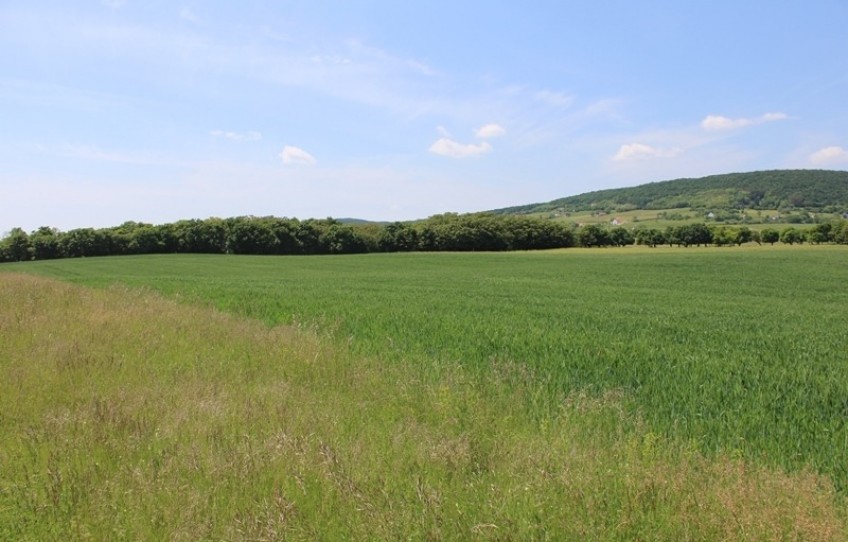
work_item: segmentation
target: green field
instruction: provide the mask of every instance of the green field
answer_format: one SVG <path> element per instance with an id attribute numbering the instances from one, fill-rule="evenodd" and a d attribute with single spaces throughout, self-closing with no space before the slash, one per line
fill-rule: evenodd
<path id="1" fill-rule="evenodd" d="M 516 444 L 551 446 L 543 428 L 574 418 L 574 401 L 614 405 L 596 416 L 603 437 L 580 425 L 578 442 L 585 438 L 611 450 L 605 461 L 621 461 L 620 448 L 660 439 L 671 456 L 649 456 L 648 462 L 677 465 L 692 452 L 714 461 L 741 461 L 752 469 L 780 469 L 801 477 L 814 472 L 829 478 L 843 497 L 848 487 L 848 318 L 848 251 L 838 246 L 685 249 L 568 250 L 539 253 L 473 254 L 402 254 L 319 257 L 202 256 L 156 256 L 46 261 L 2 265 L 0 272 L 35 273 L 87 286 L 104 287 L 120 284 L 157 291 L 187 307 L 212 307 L 235 316 L 261 320 L 269 331 L 293 328 L 332 348 L 339 359 L 368 360 L 373 385 L 406 389 L 394 405 L 375 407 L 374 415 L 385 429 L 425 397 L 438 396 L 443 386 L 450 405 L 454 436 L 477 435 L 484 451 L 496 441 Z M 451 537 L 453 522 L 441 530 L 423 520 L 414 538 Z M 624 530 L 620 536 L 599 539 L 687 539 L 672 529 L 663 536 Z M 348 386 L 351 372 L 338 368 L 323 374 L 322 386 Z M 529 524 L 508 531 L 506 538 L 544 537 Z M 683 512 L 673 506 L 658 513 L 669 526 Z M 247 378 L 238 366 L 216 368 L 229 379 Z M 742 538 L 707 530 L 688 539 Z M 544 509 L 568 492 L 560 486 L 550 500 L 527 509 Z M 589 526 L 584 533 L 609 533 L 610 524 Z M 517 503 L 500 511 L 506 516 L 526 513 Z M 618 479 L 609 482 L 627 495 L 635 489 Z M 688 492 L 712 482 L 689 478 Z M 784 486 L 800 493 L 805 486 L 795 478 Z M 422 387 L 412 392 L 402 380 L 411 379 Z M 763 484 L 760 489 L 778 495 L 777 485 Z M 480 520 L 477 534 L 483 535 L 491 522 Z M 15 414 L 0 418 L 4 424 L 15 424 Z M 515 414 L 511 422 L 499 421 L 498 415 Z M 626 505 L 620 494 L 611 507 Z M 546 482 L 524 473 L 534 485 Z M 139 300 L 131 289 L 120 295 Z M 337 534 L 363 535 L 340 528 Z M 308 379 L 308 366 L 297 378 Z M 760 535 L 748 539 L 781 539 Z M 467 512 L 480 506 L 467 502 Z"/>

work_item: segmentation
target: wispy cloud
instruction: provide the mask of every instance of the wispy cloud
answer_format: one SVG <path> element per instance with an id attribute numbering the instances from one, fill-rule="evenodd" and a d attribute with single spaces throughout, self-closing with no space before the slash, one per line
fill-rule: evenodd
<path id="1" fill-rule="evenodd" d="M 506 130 L 501 126 L 497 124 L 491 123 L 483 126 L 474 131 L 477 138 L 484 139 L 494 138 L 502 136 L 506 134 Z"/>
<path id="2" fill-rule="evenodd" d="M 5 36 L 6 40 L 27 48 L 49 47 L 57 51 L 72 50 L 75 54 L 84 53 L 91 62 L 119 57 L 147 64 L 145 73 L 167 73 L 189 66 L 194 74 L 221 74 L 278 86 L 311 91 L 346 101 L 389 110 L 413 117 L 430 111 L 448 109 L 450 100 L 435 97 L 433 86 L 441 75 L 423 61 L 359 41 L 295 32 L 286 39 L 285 47 L 258 28 L 248 28 L 242 33 L 224 37 L 201 25 L 159 25 L 87 16 L 76 13 L 65 14 L 52 12 L 31 11 L 12 13 L 6 22 L 12 30 Z M 176 8 L 179 19 L 195 23 L 206 21 L 189 8 Z M 115 10 L 125 3 L 120 0 L 102 0 L 104 6 Z"/>
<path id="3" fill-rule="evenodd" d="M 701 123 L 702 128 L 706 130 L 713 131 L 733 130 L 750 126 L 787 119 L 789 117 L 785 113 L 776 112 L 772 113 L 767 113 L 759 117 L 749 118 L 738 118 L 734 119 L 718 115 L 708 115 Z"/>
<path id="4" fill-rule="evenodd" d="M 483 142 L 479 144 L 463 144 L 448 138 L 441 138 L 432 144 L 429 150 L 432 153 L 453 158 L 463 158 L 477 156 L 489 153 L 493 150 L 492 146 L 487 142 Z"/>
<path id="5" fill-rule="evenodd" d="M 236 141 L 258 141 L 262 139 L 261 132 L 251 131 L 241 133 L 229 131 L 218 130 L 214 130 L 209 133 L 216 137 L 221 137 Z"/>
<path id="6" fill-rule="evenodd" d="M 180 18 L 184 20 L 193 24 L 200 24 L 202 21 L 194 12 L 191 8 L 187 7 L 181 7 L 179 14 Z"/>
<path id="7" fill-rule="evenodd" d="M 50 46 L 56 50 L 72 49 L 86 54 L 93 61 L 102 58 L 107 61 L 116 56 L 145 64 L 144 74 L 183 74 L 187 68 L 198 77 L 178 80 L 179 84 L 192 84 L 210 74 L 301 92 L 313 92 L 326 97 L 389 111 L 407 120 L 430 116 L 442 118 L 445 122 L 484 118 L 488 111 L 497 111 L 517 140 L 528 140 L 523 135 L 560 120 L 575 100 L 571 94 L 517 84 L 510 93 L 488 89 L 483 81 L 471 92 L 453 95 L 446 94 L 444 83 L 452 77 L 414 57 L 375 46 L 367 42 L 292 30 L 286 34 L 284 44 L 261 29 L 247 27 L 243 34 L 223 36 L 202 25 L 157 25 L 75 15 L 71 21 L 54 14 L 46 17 L 34 16 L 17 21 L 16 41 L 24 45 L 41 46 L 32 36 L 49 35 Z M 179 18 L 196 23 L 200 18 L 189 7 L 176 8 Z"/>
<path id="8" fill-rule="evenodd" d="M 95 145 L 81 144 L 64 144 L 58 154 L 65 157 L 92 161 L 121 163 L 125 164 L 144 165 L 162 164 L 169 161 L 154 158 L 148 155 L 135 152 L 130 152 L 107 150 Z"/>
<path id="9" fill-rule="evenodd" d="M 389 110 L 413 118 L 445 107 L 441 100 L 433 97 L 433 82 L 437 77 L 437 72 L 418 60 L 396 55 L 389 51 L 354 40 L 341 43 L 321 44 L 317 45 L 306 40 L 293 40 L 287 49 L 270 49 L 263 44 L 252 47 L 241 54 L 228 57 L 233 61 L 232 70 L 242 70 L 245 64 L 252 65 L 250 76 L 258 76 L 285 87 L 303 88 L 346 101 Z"/>
<path id="10" fill-rule="evenodd" d="M 291 165 L 314 165 L 317 161 L 310 153 L 296 146 L 290 146 L 286 145 L 283 149 L 279 156 L 282 160 L 284 164 Z"/>
<path id="11" fill-rule="evenodd" d="M 534 93 L 534 98 L 539 101 L 549 105 L 561 108 L 569 107 L 574 103 L 575 99 L 572 95 L 561 92 L 555 92 L 547 90 L 541 90 Z"/>
<path id="12" fill-rule="evenodd" d="M 62 155 L 68 157 L 89 160 L 119 162 L 131 162 L 129 156 L 123 153 L 112 151 L 106 151 L 96 146 L 90 145 L 69 144 L 64 146 L 61 152 Z"/>
<path id="13" fill-rule="evenodd" d="M 684 151 L 678 148 L 660 148 L 641 143 L 629 143 L 621 146 L 618 151 L 613 157 L 613 161 L 622 161 L 643 159 L 650 158 L 670 158 L 680 154 Z"/>
<path id="14" fill-rule="evenodd" d="M 811 163 L 817 165 L 843 163 L 848 163 L 848 149 L 838 146 L 831 146 L 818 150 L 809 157 Z"/>
<path id="15" fill-rule="evenodd" d="M 448 129 L 442 125 L 438 125 L 436 129 L 439 134 L 440 135 L 445 138 L 451 138 L 453 137 Z"/>

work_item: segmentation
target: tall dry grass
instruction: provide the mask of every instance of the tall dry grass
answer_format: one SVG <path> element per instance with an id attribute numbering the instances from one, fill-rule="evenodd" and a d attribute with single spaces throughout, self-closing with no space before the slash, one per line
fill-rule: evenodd
<path id="1" fill-rule="evenodd" d="M 692 447 L 655 436 L 628 413 L 626 395 L 571 395 L 556 412 L 534 410 L 537 378 L 521 365 L 503 363 L 484 381 L 457 366 L 449 369 L 382 363 L 349 354 L 305 331 L 236 318 L 208 309 L 183 306 L 140 290 L 117 288 L 95 291 L 44 279 L 0 274 L 0 539 L 5 540 L 534 540 L 847 540 L 846 506 L 827 480 L 808 472 L 788 475 L 728 457 L 707 460 Z"/>

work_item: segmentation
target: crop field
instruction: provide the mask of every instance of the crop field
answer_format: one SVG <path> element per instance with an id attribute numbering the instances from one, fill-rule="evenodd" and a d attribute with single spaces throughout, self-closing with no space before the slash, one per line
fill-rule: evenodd
<path id="1" fill-rule="evenodd" d="M 198 489 L 189 492 L 193 505 L 160 518 L 158 536 L 180 538 L 166 526 L 189 524 L 192 514 L 222 513 L 222 525 L 208 525 L 201 537 L 275 539 L 260 526 L 273 524 L 292 538 L 368 537 L 361 516 L 376 518 L 378 538 L 526 539 L 564 536 L 591 539 L 839 539 L 844 533 L 848 462 L 848 251 L 838 246 L 640 249 L 636 248 L 491 254 L 380 254 L 329 257 L 155 256 L 46 261 L 0 265 L 2 339 L 0 364 L 6 388 L 0 387 L 1 424 L 29 435 L 0 446 L 0 469 L 15 472 L 14 449 L 32 459 L 12 480 L 1 478 L 0 518 L 22 508 L 54 511 L 58 526 L 74 527 L 59 474 L 64 458 L 52 455 L 47 427 L 74 427 L 82 435 L 104 419 L 148 448 L 89 435 L 105 466 L 112 452 L 137 462 L 137 475 L 168 471 L 168 457 L 194 453 L 197 470 L 146 488 L 179 509 L 178 487 L 201 487 L 213 471 L 246 499 L 229 508 Z M 134 473 L 121 471 L 103 499 L 126 507 L 96 521 L 132 539 L 152 502 L 139 495 L 117 495 Z M 72 458 L 67 466 L 81 480 L 95 477 L 96 469 L 74 455 L 67 439 L 53 444 Z M 51 377 L 46 365 L 31 375 L 17 364 L 48 352 L 63 369 Z M 251 439 L 275 439 L 281 452 L 248 457 Z M 193 416 L 209 417 L 212 410 L 213 424 L 176 431 Z M 42 411 L 37 424 L 19 395 L 25 392 Z M 271 426 L 288 423 L 301 441 L 272 432 Z M 264 362 L 271 354 L 293 360 L 286 370 Z M 191 442 L 213 443 L 237 465 Z M 81 339 L 116 325 L 101 344 Z M 241 475 L 261 479 L 250 491 L 239 484 Z M 172 360 L 162 365 L 134 366 L 151 357 Z M 94 313 L 126 310 L 115 322 Z M 330 530 L 320 534 L 305 527 L 323 521 Z M 380 467 L 373 454 L 399 457 Z M 76 387 L 62 388 L 60 375 L 71 375 Z M 60 342 L 40 346 L 37 331 Z M 33 273 L 77 285 L 29 278 Z M 44 312 L 66 323 L 52 328 Z M 292 343 L 281 354 L 278 334 Z M 287 393 L 276 382 L 285 376 Z"/>

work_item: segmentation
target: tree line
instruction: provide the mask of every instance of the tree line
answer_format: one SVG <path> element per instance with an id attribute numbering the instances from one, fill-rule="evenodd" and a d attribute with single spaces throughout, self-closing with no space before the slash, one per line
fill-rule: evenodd
<path id="1" fill-rule="evenodd" d="M 751 242 L 773 245 L 779 242 L 785 244 L 821 244 L 825 243 L 848 244 L 848 221 L 842 220 L 837 222 L 817 224 L 811 228 L 802 229 L 791 226 L 779 230 L 775 228 L 767 228 L 757 231 L 744 226 L 708 226 L 702 223 L 689 224 L 677 226 L 670 226 L 664 229 L 646 228 L 637 229 L 634 233 L 634 244 L 646 245 L 654 247 L 661 245 L 678 246 L 702 246 L 713 245 L 717 246 L 740 245 Z"/>
<path id="2" fill-rule="evenodd" d="M 29 233 L 19 228 L 12 229 L 0 242 L 0 262 L 117 255 L 172 253 L 251 254 L 302 255 L 411 251 L 496 251 L 562 248 L 574 245 L 574 231 L 565 224 L 527 217 L 506 217 L 487 214 L 460 214 L 446 213 L 416 223 L 396 222 L 385 224 L 347 224 L 331 218 L 302 220 L 291 218 L 242 216 L 224 219 L 186 220 L 160 225 L 132 222 L 109 228 L 81 228 L 62 232 L 52 227 L 42 227 Z"/>
<path id="3" fill-rule="evenodd" d="M 751 242 L 772 244 L 821 243 L 848 244 L 848 221 L 820 224 L 805 230 L 795 228 L 752 230 L 745 226 L 710 226 L 700 223 L 671 226 L 664 229 L 614 227 L 598 224 L 577 225 L 517 215 L 499 215 L 488 213 L 465 214 L 445 213 L 417 222 L 347 224 L 331 218 L 302 220 L 291 218 L 245 216 L 224 219 L 186 220 L 160 225 L 130 222 L 111 228 L 80 228 L 64 232 L 46 226 L 29 233 L 16 227 L 0 241 L 0 262 L 117 255 L 173 253 L 288 255 L 346 254 L 376 252 L 443 251 L 505 251 L 579 247 L 600 247 L 636 245 L 656 246 L 665 245 L 675 246 L 738 245 Z"/>

